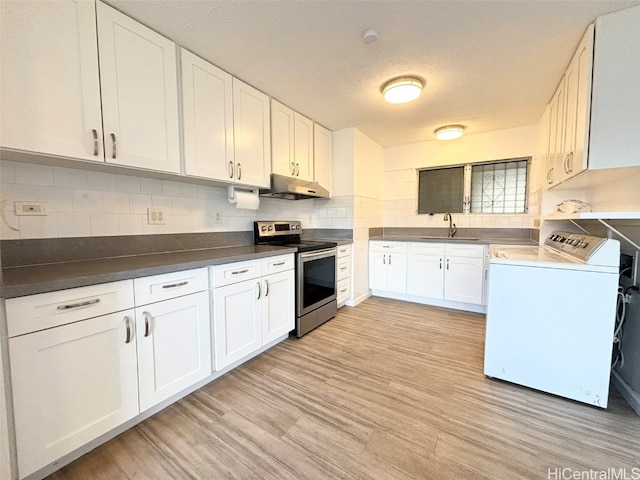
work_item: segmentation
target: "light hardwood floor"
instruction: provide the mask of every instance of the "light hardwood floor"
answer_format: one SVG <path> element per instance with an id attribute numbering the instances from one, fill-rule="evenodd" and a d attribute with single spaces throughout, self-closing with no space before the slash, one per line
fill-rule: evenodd
<path id="1" fill-rule="evenodd" d="M 609 409 L 604 410 L 483 377 L 484 316 L 372 297 L 355 308 L 342 308 L 334 319 L 301 339 L 290 339 L 199 390 L 52 475 L 51 479 L 304 479 L 550 479 L 548 469 L 597 470 L 626 468 L 629 476 L 640 464 L 640 419 L 613 389 Z"/>

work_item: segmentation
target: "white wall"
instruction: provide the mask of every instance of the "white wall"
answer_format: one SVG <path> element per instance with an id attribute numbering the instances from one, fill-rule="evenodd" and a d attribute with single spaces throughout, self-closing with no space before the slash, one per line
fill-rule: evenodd
<path id="1" fill-rule="evenodd" d="M 0 239 L 12 239 L 94 236 L 229 231 L 251 231 L 255 220 L 269 220 L 273 219 L 300 220 L 304 228 L 352 228 L 353 212 L 344 206 L 345 200 L 338 197 L 330 201 L 310 200 L 291 201 L 279 199 L 261 198 L 259 211 L 237 209 L 227 201 L 227 188 L 202 186 L 182 182 L 153 179 L 130 175 L 120 175 L 41 165 L 0 161 L 0 198 L 3 202 L 3 219 L 0 223 Z M 14 201 L 30 201 L 47 202 L 48 216 L 15 216 Z M 165 213 L 165 225 L 148 225 L 147 220 L 147 207 L 162 207 Z M 214 210 L 222 210 L 222 224 L 214 223 Z"/>
<path id="2" fill-rule="evenodd" d="M 538 125 L 527 126 L 473 135 L 466 135 L 459 139 L 451 141 L 429 141 L 387 148 L 384 152 L 384 227 L 444 227 L 448 225 L 440 215 L 417 215 L 417 194 L 418 190 L 416 169 L 437 166 L 441 166 L 534 156 L 536 152 Z M 487 227 L 532 228 L 537 206 L 533 206 L 532 212 L 527 214 L 513 215 L 492 214 L 488 215 L 472 214 L 455 216 L 454 221 L 458 227 Z"/>

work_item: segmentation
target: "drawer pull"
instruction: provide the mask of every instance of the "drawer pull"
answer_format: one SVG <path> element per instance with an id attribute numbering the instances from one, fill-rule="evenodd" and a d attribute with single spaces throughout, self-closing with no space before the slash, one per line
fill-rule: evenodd
<path id="1" fill-rule="evenodd" d="M 274 263 L 273 266 L 280 266 L 285 264 L 287 262 L 283 261 L 282 262 Z"/>
<path id="2" fill-rule="evenodd" d="M 131 342 L 131 325 L 130 318 L 127 316 L 124 317 L 126 328 L 126 338 L 125 343 L 128 344 Z"/>
<path id="3" fill-rule="evenodd" d="M 246 273 L 250 270 L 248 269 L 242 269 L 244 270 L 233 271 L 232 274 L 233 275 L 239 274 Z"/>
<path id="4" fill-rule="evenodd" d="M 57 309 L 60 310 L 64 310 L 76 308 L 83 307 L 99 303 L 101 299 L 92 299 L 94 300 L 90 300 L 73 304 L 63 305 L 58 306 Z"/>
<path id="5" fill-rule="evenodd" d="M 257 299 L 258 301 L 261 297 L 261 285 L 259 281 L 257 282 L 258 292 Z"/>
<path id="6" fill-rule="evenodd" d="M 345 289 L 340 290 L 340 293 L 345 293 L 347 290 L 347 288 L 343 288 Z"/>
<path id="7" fill-rule="evenodd" d="M 347 267 L 345 266 L 343 267 L 341 267 L 340 270 L 343 271 L 347 269 Z"/>
<path id="8" fill-rule="evenodd" d="M 172 284 L 163 285 L 162 288 L 165 289 L 174 288 L 184 286 L 188 284 L 190 282 L 188 281 L 182 281 L 184 282 L 180 282 Z"/>
<path id="9" fill-rule="evenodd" d="M 267 297 L 269 293 L 269 284 L 267 279 L 265 279 L 265 297 Z"/>
<path id="10" fill-rule="evenodd" d="M 93 139 L 94 149 L 93 154 L 94 156 L 98 156 L 99 152 L 99 148 L 97 131 L 96 129 L 92 129 Z"/>
<path id="11" fill-rule="evenodd" d="M 382 248 L 393 248 L 389 245 L 383 245 Z"/>

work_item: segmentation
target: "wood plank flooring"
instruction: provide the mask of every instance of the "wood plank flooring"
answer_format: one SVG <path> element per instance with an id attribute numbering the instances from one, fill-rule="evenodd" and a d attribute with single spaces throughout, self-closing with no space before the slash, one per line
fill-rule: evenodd
<path id="1" fill-rule="evenodd" d="M 301 339 L 290 339 L 185 398 L 52 475 L 49 479 L 296 479 L 548 479 L 549 469 L 596 470 L 640 468 L 640 419 L 613 388 L 608 411 L 483 377 L 484 316 L 372 297 L 355 308 L 342 308 L 334 319 Z"/>

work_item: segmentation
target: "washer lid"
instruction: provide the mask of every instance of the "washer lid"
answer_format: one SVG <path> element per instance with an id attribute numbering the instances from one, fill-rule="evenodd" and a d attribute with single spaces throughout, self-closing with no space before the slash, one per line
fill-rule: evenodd
<path id="1" fill-rule="evenodd" d="M 588 264 L 583 261 L 565 254 L 556 251 L 548 247 L 501 245 L 491 245 L 489 250 L 490 264 L 496 264 L 515 265 L 545 268 L 568 269 L 610 273 L 617 272 L 617 266 Z"/>

